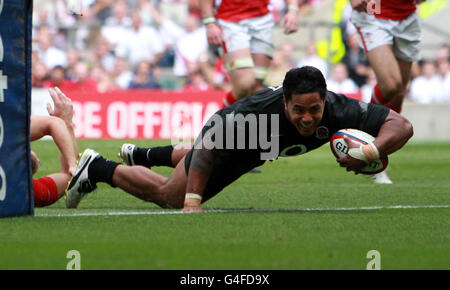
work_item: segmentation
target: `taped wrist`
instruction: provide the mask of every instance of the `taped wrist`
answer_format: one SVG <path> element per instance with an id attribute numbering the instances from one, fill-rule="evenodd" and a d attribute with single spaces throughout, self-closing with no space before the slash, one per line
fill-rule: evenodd
<path id="1" fill-rule="evenodd" d="M 288 10 L 290 11 L 294 11 L 298 12 L 299 10 L 298 6 L 296 5 L 288 5 Z"/>
<path id="2" fill-rule="evenodd" d="M 213 16 L 206 16 L 202 18 L 202 24 L 206 26 L 206 25 L 216 23 L 216 18 Z"/>
<path id="3" fill-rule="evenodd" d="M 186 193 L 185 197 L 184 206 L 197 206 L 201 205 L 202 196 L 198 194 L 194 193 Z"/>
<path id="4" fill-rule="evenodd" d="M 358 148 L 353 148 L 349 149 L 348 154 L 352 157 L 356 159 L 364 161 L 365 163 L 369 163 L 380 158 L 379 150 L 377 148 L 373 143 L 367 143 L 369 144 L 362 145 Z"/>

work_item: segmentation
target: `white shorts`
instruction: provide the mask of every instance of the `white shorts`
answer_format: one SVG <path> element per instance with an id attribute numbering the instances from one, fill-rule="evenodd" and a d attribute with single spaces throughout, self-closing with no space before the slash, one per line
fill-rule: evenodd
<path id="1" fill-rule="evenodd" d="M 223 45 L 224 53 L 230 52 L 249 47 L 252 54 L 263 54 L 272 58 L 274 50 L 273 39 L 273 34 L 274 20 L 272 14 L 270 13 L 263 16 L 243 20 L 239 22 L 231 22 L 220 19 L 216 20 L 223 32 L 225 42 Z"/>
<path id="2" fill-rule="evenodd" d="M 359 44 L 366 52 L 382 45 L 392 45 L 393 47 L 394 55 L 399 59 L 410 62 L 416 61 L 420 59 L 420 49 L 421 31 L 417 13 L 413 13 L 405 19 L 400 21 L 381 19 L 363 12 L 353 11 L 352 13 L 351 20 L 357 30 L 359 37 Z"/>

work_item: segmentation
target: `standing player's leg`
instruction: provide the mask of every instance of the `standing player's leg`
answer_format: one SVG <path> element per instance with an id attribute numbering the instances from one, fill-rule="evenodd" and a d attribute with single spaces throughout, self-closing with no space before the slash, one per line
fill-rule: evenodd
<path id="1" fill-rule="evenodd" d="M 408 85 L 410 81 L 412 65 L 412 62 L 403 60 L 397 58 L 397 62 L 399 66 L 401 74 L 402 82 L 402 88 L 403 94 L 400 94 L 396 96 L 398 97 L 392 99 L 387 105 L 388 107 L 399 108 L 398 112 L 401 113 L 403 102 L 405 98 L 406 98 Z"/>
<path id="2" fill-rule="evenodd" d="M 254 53 L 252 46 L 253 36 L 251 31 L 255 30 L 252 23 L 253 20 L 248 19 L 237 23 L 220 20 L 218 20 L 218 23 L 222 29 L 224 41 L 222 44 L 222 55 L 224 63 L 230 78 L 232 89 L 226 96 L 224 101 L 224 105 L 227 106 L 232 104 L 236 101 L 246 97 L 252 95 L 259 85 L 256 80 L 258 72 L 254 70 L 255 66 L 255 62 L 252 54 Z"/>
<path id="3" fill-rule="evenodd" d="M 266 15 L 251 22 L 251 24 L 254 29 L 251 29 L 251 36 L 250 45 L 252 56 L 254 63 L 254 72 L 256 83 L 254 91 L 261 89 L 263 85 L 263 82 L 267 75 L 268 69 L 272 61 L 273 56 L 274 52 L 273 37 L 274 22 L 272 17 L 270 15 Z"/>
<path id="4" fill-rule="evenodd" d="M 377 104 L 383 105 L 399 113 L 400 113 L 403 100 L 406 93 L 406 88 L 408 83 L 411 67 L 411 63 L 397 59 L 394 55 L 393 48 L 391 45 L 381 45 L 367 52 L 368 57 L 372 68 L 373 68 L 377 78 L 377 84 L 374 89 L 371 102 Z"/>
<path id="5" fill-rule="evenodd" d="M 255 64 L 254 69 L 255 80 L 256 82 L 254 90 L 255 91 L 262 89 L 263 85 L 263 82 L 266 77 L 268 70 L 272 60 L 272 58 L 270 55 L 259 53 L 253 53 L 252 56 L 253 59 Z"/>
<path id="6" fill-rule="evenodd" d="M 254 63 L 251 55 L 250 48 L 244 48 L 238 50 L 225 53 L 224 58 L 224 62 L 228 72 L 230 79 L 232 90 L 226 95 L 225 105 L 231 105 L 236 101 L 251 95 L 255 89 L 256 83 L 255 74 L 253 69 Z"/>

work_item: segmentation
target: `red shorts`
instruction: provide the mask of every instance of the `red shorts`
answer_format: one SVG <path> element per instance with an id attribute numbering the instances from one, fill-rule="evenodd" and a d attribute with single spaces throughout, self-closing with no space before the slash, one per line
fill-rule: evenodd
<path id="1" fill-rule="evenodd" d="M 33 179 L 34 202 L 35 207 L 42 207 L 47 206 L 52 204 L 58 200 L 58 192 L 56 184 L 52 178 L 48 177 L 44 177 L 37 179 Z"/>

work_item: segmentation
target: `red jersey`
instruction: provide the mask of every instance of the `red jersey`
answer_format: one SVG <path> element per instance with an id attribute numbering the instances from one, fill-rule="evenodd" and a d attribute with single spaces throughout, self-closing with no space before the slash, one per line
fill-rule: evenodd
<path id="1" fill-rule="evenodd" d="M 215 17 L 221 19 L 228 21 L 234 22 L 238 22 L 242 20 L 256 17 L 265 15 L 270 12 L 268 8 L 269 0 L 221 0 Z"/>
<path id="2" fill-rule="evenodd" d="M 378 18 L 393 20 L 397 21 L 406 19 L 410 15 L 415 12 L 416 8 L 415 0 L 375 0 L 380 2 L 381 13 L 375 13 L 374 16 Z"/>

